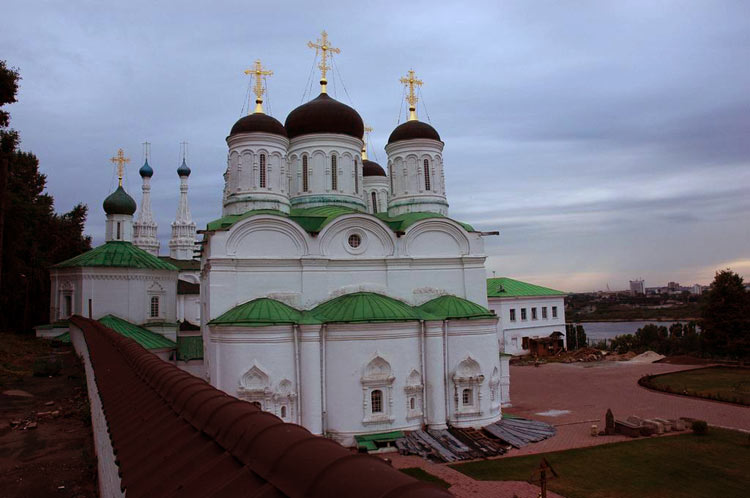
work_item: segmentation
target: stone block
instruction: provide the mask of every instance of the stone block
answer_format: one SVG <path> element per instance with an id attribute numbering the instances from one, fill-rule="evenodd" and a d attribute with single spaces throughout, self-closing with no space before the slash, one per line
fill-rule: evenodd
<path id="1" fill-rule="evenodd" d="M 671 419 L 670 422 L 672 423 L 672 427 L 674 431 L 683 431 L 686 429 L 684 420 L 679 419 Z"/>
<path id="2" fill-rule="evenodd" d="M 627 436 L 635 438 L 641 436 L 641 426 L 627 421 L 619 420 L 615 420 L 615 428 L 617 432 Z"/>
<path id="3" fill-rule="evenodd" d="M 673 431 L 672 422 L 666 419 L 660 418 L 653 418 L 653 420 L 663 425 L 664 432 L 669 432 Z"/>
<path id="4" fill-rule="evenodd" d="M 645 419 L 643 422 L 643 426 L 652 428 L 654 434 L 661 434 L 665 433 L 663 424 L 653 419 Z"/>

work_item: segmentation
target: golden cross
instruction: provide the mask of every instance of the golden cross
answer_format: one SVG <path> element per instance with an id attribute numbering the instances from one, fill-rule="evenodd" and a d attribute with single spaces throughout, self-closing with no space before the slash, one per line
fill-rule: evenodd
<path id="1" fill-rule="evenodd" d="M 367 125 L 364 126 L 365 138 L 366 138 L 363 142 L 363 146 L 361 156 L 363 161 L 368 159 L 367 154 L 367 144 L 369 140 L 369 135 L 373 130 L 373 128 Z"/>
<path id="2" fill-rule="evenodd" d="M 401 83 L 409 86 L 409 93 L 407 97 L 407 101 L 409 104 L 409 121 L 417 120 L 416 110 L 417 98 L 415 91 L 415 86 L 422 86 L 423 82 L 416 78 L 414 70 L 410 69 L 406 77 L 399 78 Z"/>
<path id="3" fill-rule="evenodd" d="M 340 49 L 331 46 L 325 29 L 321 34 L 321 38 L 316 41 L 318 43 L 308 42 L 308 48 L 316 48 L 316 56 L 319 50 L 321 53 L 321 62 L 318 67 L 321 69 L 321 93 L 327 93 L 327 78 L 326 80 L 327 70 L 332 67 L 327 65 L 327 57 L 330 56 L 329 51 L 336 54 L 340 53 Z"/>
<path id="4" fill-rule="evenodd" d="M 111 162 L 117 164 L 118 176 L 118 186 L 120 187 L 122 186 L 123 170 L 125 164 L 130 162 L 130 159 L 124 156 L 124 152 L 122 148 L 120 148 L 117 153 L 117 156 L 111 158 Z"/>
<path id="5" fill-rule="evenodd" d="M 262 68 L 261 62 L 258 58 L 255 62 L 254 67 L 244 71 L 245 74 L 250 75 L 255 78 L 254 91 L 256 98 L 256 106 L 254 112 L 257 113 L 263 113 L 262 102 L 262 96 L 264 92 L 262 84 L 262 77 L 273 75 L 273 72 Z"/>

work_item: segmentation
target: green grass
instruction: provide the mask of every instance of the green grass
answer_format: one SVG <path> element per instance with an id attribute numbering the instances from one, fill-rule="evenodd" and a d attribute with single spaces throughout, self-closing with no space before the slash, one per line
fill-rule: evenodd
<path id="1" fill-rule="evenodd" d="M 669 392 L 680 393 L 702 397 L 706 397 L 745 404 L 750 404 L 750 369 L 727 367 L 711 367 L 655 376 L 651 378 L 649 387 Z"/>
<path id="2" fill-rule="evenodd" d="M 691 434 L 638 440 L 529 456 L 484 461 L 453 465 L 455 469 L 478 480 L 517 480 L 528 481 L 539 464 L 542 457 L 546 458 L 560 477 L 549 482 L 549 489 L 569 498 L 702 498 L 746 498 L 750 487 L 750 446 L 747 433 L 710 428 L 708 435 L 698 436 Z"/>
<path id="3" fill-rule="evenodd" d="M 418 467 L 414 467 L 412 468 L 408 468 L 400 469 L 400 471 L 410 476 L 422 481 L 434 484 L 446 489 L 452 485 L 447 482 L 443 480 L 438 477 L 431 474 Z"/>

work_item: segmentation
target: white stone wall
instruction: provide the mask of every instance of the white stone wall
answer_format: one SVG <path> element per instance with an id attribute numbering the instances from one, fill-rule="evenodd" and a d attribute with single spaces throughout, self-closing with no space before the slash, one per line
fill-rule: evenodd
<path id="1" fill-rule="evenodd" d="M 222 216 L 238 214 L 257 209 L 275 209 L 289 213 L 289 172 L 287 158 L 288 139 L 278 135 L 266 133 L 244 133 L 227 137 L 227 143 L 229 147 L 227 170 L 224 175 L 225 181 Z M 266 185 L 261 187 L 261 159 L 261 155 L 265 156 L 266 166 Z"/>
<path id="2" fill-rule="evenodd" d="M 329 205 L 339 205 L 366 210 L 362 172 L 361 151 L 363 144 L 362 140 L 339 134 L 312 134 L 293 138 L 288 149 L 288 160 L 290 175 L 290 198 L 292 206 L 302 208 Z M 337 189 L 332 188 L 332 156 L 336 156 L 337 176 Z M 308 190 L 304 192 L 303 169 L 303 157 L 307 157 L 308 171 Z M 355 182 L 355 163 L 358 178 Z"/>
<path id="3" fill-rule="evenodd" d="M 90 403 L 92 427 L 97 464 L 99 491 L 99 496 L 103 498 L 120 498 L 126 496 L 121 490 L 121 480 L 119 476 L 119 468 L 115 461 L 116 459 L 108 432 L 106 419 L 104 415 L 95 377 L 91 363 L 88 349 L 82 332 L 76 325 L 71 325 L 70 330 L 71 342 L 76 352 L 81 358 L 85 370 L 87 385 L 87 391 Z"/>
<path id="4" fill-rule="evenodd" d="M 565 321 L 564 296 L 535 297 L 513 298 L 488 298 L 489 308 L 494 311 L 499 318 L 498 327 L 499 338 L 504 346 L 504 352 L 513 355 L 521 355 L 528 354 L 530 350 L 522 348 L 523 337 L 536 338 L 547 337 L 554 332 L 559 332 L 566 336 Z M 516 321 L 510 321 L 510 309 L 515 309 Z M 557 306 L 557 318 L 552 318 L 552 306 Z M 526 308 L 526 320 L 521 319 L 521 308 Z M 542 317 L 542 307 L 547 307 L 547 319 Z M 537 319 L 532 319 L 532 308 L 537 308 Z"/>
<path id="5" fill-rule="evenodd" d="M 394 216 L 404 213 L 428 211 L 448 215 L 448 205 L 446 196 L 444 171 L 442 155 L 443 143 L 439 141 L 428 139 L 414 139 L 395 142 L 386 146 L 386 151 L 388 155 L 388 174 L 391 184 L 391 194 L 388 211 L 389 215 Z M 425 159 L 428 163 L 430 189 L 427 188 L 424 167 Z"/>
<path id="6" fill-rule="evenodd" d="M 377 213 L 388 213 L 388 204 L 390 197 L 390 187 L 388 178 L 383 176 L 369 176 L 364 178 L 365 199 L 367 204 L 367 212 L 374 214 L 375 212 L 373 201 L 373 194 L 374 192 L 377 205 Z"/>
<path id="7" fill-rule="evenodd" d="M 77 314 L 97 320 L 109 313 L 136 324 L 152 322 L 176 322 L 176 293 L 177 271 L 106 267 L 78 267 L 76 268 L 50 268 L 51 286 L 50 321 L 64 318 L 64 295 L 72 295 L 72 307 L 71 314 Z M 150 296 L 158 296 L 160 300 L 160 316 L 155 318 L 150 317 Z"/>

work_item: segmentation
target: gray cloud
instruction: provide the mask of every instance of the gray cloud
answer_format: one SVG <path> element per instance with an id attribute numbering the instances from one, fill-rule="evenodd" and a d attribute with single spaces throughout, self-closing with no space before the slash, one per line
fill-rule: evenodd
<path id="1" fill-rule="evenodd" d="M 371 155 L 385 163 L 384 145 L 403 108 L 398 77 L 412 66 L 425 82 L 419 116 L 432 122 L 446 143 L 445 157 L 451 215 L 485 229 L 501 229 L 502 236 L 487 239 L 488 269 L 574 290 L 626 286 L 628 278 L 645 277 L 650 285 L 669 279 L 710 280 L 710 268 L 735 261 L 745 272 L 750 241 L 749 219 L 750 155 L 750 5 L 740 1 L 692 2 L 483 2 L 437 5 L 433 2 L 328 3 L 326 8 L 303 2 L 249 5 L 245 2 L 130 3 L 126 6 L 84 2 L 73 7 L 57 2 L 33 3 L 14 1 L 3 10 L 6 17 L 0 40 L 7 63 L 20 68 L 23 78 L 19 103 L 11 106 L 12 125 L 21 132 L 24 148 L 37 154 L 59 211 L 81 201 L 91 207 L 87 231 L 100 243 L 103 238 L 102 200 L 115 185 L 109 158 L 122 146 L 133 159 L 125 186 L 139 200 L 140 142 L 152 142 L 153 200 L 164 248 L 177 204 L 179 141 L 190 142 L 191 210 L 199 226 L 219 216 L 227 132 L 241 113 L 248 85 L 242 70 L 258 56 L 276 72 L 269 82 L 269 109 L 281 122 L 301 101 L 312 63 L 312 52 L 304 45 L 325 27 L 342 53 L 336 60 L 335 96 L 354 106 L 373 128 Z"/>

